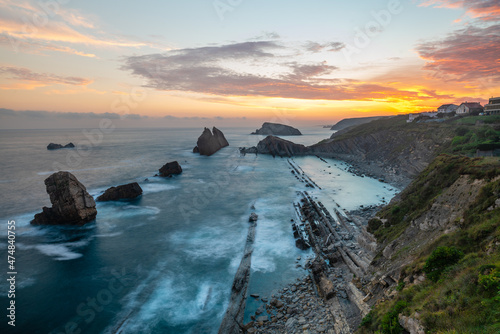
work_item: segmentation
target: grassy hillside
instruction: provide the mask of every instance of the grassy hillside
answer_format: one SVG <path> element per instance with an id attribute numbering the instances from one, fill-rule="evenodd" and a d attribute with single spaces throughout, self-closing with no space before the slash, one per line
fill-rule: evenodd
<path id="1" fill-rule="evenodd" d="M 436 158 L 401 195 L 401 200 L 384 208 L 378 215 L 387 222 L 375 219 L 370 221 L 369 229 L 376 237 L 379 243 L 384 245 L 395 239 L 405 231 L 413 219 L 419 216 L 431 207 L 433 200 L 462 175 L 469 175 L 471 179 L 483 180 L 485 185 L 481 189 L 475 201 L 466 209 L 462 218 L 456 222 L 458 228 L 448 234 L 444 233 L 423 247 L 410 263 L 403 268 L 395 297 L 378 303 L 363 321 L 357 333 L 404 333 L 398 322 L 398 314 L 416 317 L 429 333 L 500 333 L 500 158 L 470 158 L 443 154 Z M 422 281 L 414 278 L 427 277 Z"/>

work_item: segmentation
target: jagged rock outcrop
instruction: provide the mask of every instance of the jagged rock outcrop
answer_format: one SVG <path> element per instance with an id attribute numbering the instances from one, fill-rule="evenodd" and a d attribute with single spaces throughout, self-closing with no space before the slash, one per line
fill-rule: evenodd
<path id="1" fill-rule="evenodd" d="M 220 130 L 215 127 L 213 127 L 212 133 L 208 128 L 204 128 L 202 135 L 198 138 L 197 142 L 197 146 L 193 148 L 193 153 L 198 153 L 202 155 L 210 156 L 222 148 L 228 146 L 229 144 L 224 135 Z"/>
<path id="2" fill-rule="evenodd" d="M 52 150 L 66 148 L 73 148 L 76 146 L 71 142 L 67 144 L 63 146 L 64 145 L 59 144 L 51 143 L 47 146 L 47 150 Z"/>
<path id="3" fill-rule="evenodd" d="M 305 146 L 300 144 L 296 144 L 290 141 L 276 137 L 272 136 L 267 136 L 266 138 L 260 141 L 256 147 L 246 148 L 241 148 L 240 152 L 245 154 L 248 153 L 253 153 L 270 154 L 274 156 L 286 156 L 290 157 L 296 155 L 302 155 L 307 154 L 308 150 Z"/>
<path id="4" fill-rule="evenodd" d="M 101 196 L 97 197 L 97 201 L 114 201 L 122 199 L 133 199 L 139 196 L 144 192 L 137 182 L 127 184 L 114 187 L 107 189 Z"/>
<path id="5" fill-rule="evenodd" d="M 250 134 L 261 135 L 272 135 L 289 136 L 302 135 L 300 131 L 299 130 L 295 128 L 290 126 L 277 123 L 275 123 L 265 122 L 260 129 L 258 129 L 254 132 Z"/>
<path id="6" fill-rule="evenodd" d="M 42 212 L 37 214 L 31 222 L 34 225 L 82 225 L 95 219 L 97 212 L 94 199 L 86 190 L 85 186 L 79 182 L 73 174 L 64 171 L 60 171 L 49 176 L 44 182 L 52 204 L 51 208 L 44 207 Z"/>
<path id="7" fill-rule="evenodd" d="M 182 173 L 182 169 L 180 165 L 177 161 L 173 161 L 166 164 L 159 169 L 159 176 L 164 177 L 170 177 L 173 175 L 181 174 Z"/>
<path id="8" fill-rule="evenodd" d="M 416 319 L 399 314 L 398 317 L 399 324 L 407 331 L 411 334 L 425 334 L 425 332 L 424 328 L 417 319 Z"/>

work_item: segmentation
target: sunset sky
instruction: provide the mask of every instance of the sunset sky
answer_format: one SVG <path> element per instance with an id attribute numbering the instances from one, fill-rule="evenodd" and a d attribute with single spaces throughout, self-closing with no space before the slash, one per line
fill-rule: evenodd
<path id="1" fill-rule="evenodd" d="M 104 117 L 123 120 L 123 126 L 180 126 L 219 123 L 230 125 L 257 124 L 265 119 L 294 124 L 330 124 L 342 118 L 435 110 L 440 104 L 478 101 L 485 104 L 490 96 L 500 96 L 500 1 L 417 0 L 349 1 L 325 0 L 226 0 L 154 1 L 0 0 L 0 128 L 30 128 L 54 126 L 85 126 Z"/>

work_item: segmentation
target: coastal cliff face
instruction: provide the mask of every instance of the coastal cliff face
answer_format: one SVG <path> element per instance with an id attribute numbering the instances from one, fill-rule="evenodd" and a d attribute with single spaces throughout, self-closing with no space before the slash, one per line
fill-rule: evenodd
<path id="1" fill-rule="evenodd" d="M 302 135 L 300 131 L 297 129 L 293 127 L 281 124 L 275 123 L 265 122 L 260 129 L 258 129 L 254 132 L 251 134 L 262 135 L 276 135 L 287 136 Z"/>
<path id="2" fill-rule="evenodd" d="M 315 155 L 343 160 L 349 163 L 362 174 L 375 177 L 397 185 L 401 187 L 405 186 L 428 165 L 441 149 L 449 145 L 453 137 L 453 131 L 451 126 L 447 124 L 418 124 L 406 123 L 406 116 L 397 116 L 389 118 L 378 119 L 369 123 L 350 128 L 341 133 L 314 145 L 306 147 L 283 139 L 270 136 L 259 142 L 256 147 L 240 149 L 242 153 L 254 153 L 269 154 L 281 156 L 306 155 Z"/>
<path id="3" fill-rule="evenodd" d="M 197 146 L 193 149 L 193 153 L 199 153 L 202 155 L 210 156 L 222 148 L 228 146 L 229 144 L 224 135 L 220 130 L 214 127 L 212 133 L 209 128 L 204 128 L 202 135 L 198 138 L 197 142 Z"/>
<path id="4" fill-rule="evenodd" d="M 37 214 L 31 222 L 34 225 L 82 225 L 95 219 L 97 214 L 96 205 L 94 199 L 86 190 L 85 186 L 79 182 L 73 174 L 64 171 L 60 171 L 49 176 L 44 182 L 52 204 L 51 208 L 44 207 L 42 212 Z"/>
<path id="5" fill-rule="evenodd" d="M 343 119 L 331 127 L 331 130 L 340 130 L 353 126 L 355 126 L 371 122 L 371 121 L 376 120 L 381 118 L 385 118 L 382 116 L 374 116 L 376 117 L 371 117 L 351 118 Z"/>
<path id="6" fill-rule="evenodd" d="M 500 268 L 498 264 L 500 257 L 500 163 L 498 159 L 469 158 L 462 156 L 440 155 L 394 200 L 369 221 L 367 229 L 377 240 L 376 255 L 367 271 L 375 274 L 365 276 L 364 292 L 373 308 L 358 332 L 363 333 L 372 333 L 394 322 L 393 331 L 399 333 L 404 329 L 410 333 L 437 332 L 460 328 L 465 332 L 494 333 L 497 329 L 500 300 L 494 298 L 500 291 Z M 497 283 L 486 285 L 482 283 L 486 279 L 493 279 Z M 455 254 L 454 259 L 448 254 Z"/>
<path id="7" fill-rule="evenodd" d="M 362 172 L 401 186 L 405 186 L 416 176 L 433 160 L 440 149 L 449 145 L 453 137 L 450 127 L 445 124 L 407 124 L 405 116 L 396 116 L 396 117 L 380 119 L 354 127 L 338 135 L 334 134 L 330 139 L 309 147 L 309 153 L 340 159 L 350 163 Z"/>

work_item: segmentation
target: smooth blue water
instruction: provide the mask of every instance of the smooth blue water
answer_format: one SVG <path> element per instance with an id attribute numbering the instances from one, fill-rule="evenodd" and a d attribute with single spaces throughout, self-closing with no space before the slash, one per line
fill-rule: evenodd
<path id="1" fill-rule="evenodd" d="M 0 305 L 7 306 L 7 221 L 14 219 L 16 223 L 16 302 L 17 316 L 15 328 L 8 326 L 4 315 L 0 327 L 2 333 L 82 333 L 181 333 L 216 333 L 228 302 L 232 281 L 242 255 L 252 204 L 259 215 L 249 292 L 267 296 L 305 273 L 295 265 L 297 256 L 304 258 L 311 254 L 295 248 L 290 222 L 295 217 L 292 204 L 297 197 L 297 191 L 310 190 L 291 175 L 286 159 L 260 155 L 240 156 L 238 146 L 254 146 L 263 137 L 247 135 L 255 129 L 237 128 L 222 128 L 230 145 L 209 158 L 193 154 L 192 149 L 202 129 L 192 129 L 118 129 L 94 139 L 95 145 L 84 147 L 86 138 L 82 130 L 18 130 L 0 131 L 1 176 L 0 181 L 1 228 L 0 253 L 3 260 L 0 285 Z M 59 168 L 70 170 L 94 197 L 111 186 L 138 181 L 145 193 L 136 201 L 97 203 L 97 220 L 82 227 L 34 227 L 28 223 L 43 206 L 51 206 L 42 181 Z M 372 179 L 356 177 L 346 172 L 343 164 L 332 160 L 328 173 L 324 163 L 313 156 L 294 159 L 323 189 L 311 192 L 328 206 L 336 202 L 348 210 L 358 206 L 380 203 L 382 197 L 389 199 L 395 194 L 393 189 Z M 330 130 L 317 127 L 303 130 L 304 136 L 286 139 L 309 145 L 330 136 Z M 167 179 L 152 177 L 162 165 L 173 160 L 178 160 L 184 170 L 181 175 Z M 50 142 L 65 144 L 71 141 L 80 149 L 48 151 L 45 146 Z M 249 300 L 247 315 L 258 307 L 257 301 Z"/>

